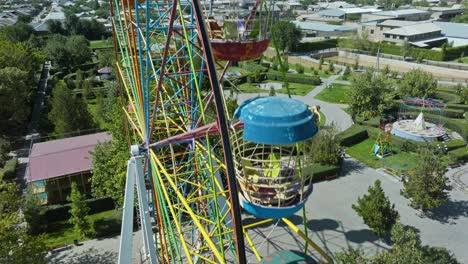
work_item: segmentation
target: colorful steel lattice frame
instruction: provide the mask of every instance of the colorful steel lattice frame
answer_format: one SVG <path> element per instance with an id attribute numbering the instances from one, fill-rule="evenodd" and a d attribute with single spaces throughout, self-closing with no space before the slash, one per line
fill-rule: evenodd
<path id="1" fill-rule="evenodd" d="M 145 160 L 145 174 L 151 187 L 148 193 L 151 203 L 153 219 L 157 226 L 156 239 L 161 262 L 191 263 L 200 261 L 208 263 L 223 263 L 229 260 L 245 263 L 245 252 L 238 200 L 230 150 L 223 96 L 220 87 L 200 5 L 197 0 L 188 2 L 179 0 L 167 1 L 154 0 L 145 2 L 124 0 L 112 0 L 111 5 L 114 30 L 115 48 L 118 54 L 117 66 L 118 76 L 124 88 L 122 94 L 125 98 L 122 109 L 135 135 L 135 141 L 148 151 Z M 227 182 L 221 179 L 227 175 Z"/>

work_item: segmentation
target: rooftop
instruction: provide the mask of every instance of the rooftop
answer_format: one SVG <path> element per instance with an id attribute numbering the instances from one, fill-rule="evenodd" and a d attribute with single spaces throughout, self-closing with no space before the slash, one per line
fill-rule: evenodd
<path id="1" fill-rule="evenodd" d="M 397 28 L 384 32 L 384 34 L 388 34 L 406 36 L 410 36 L 439 31 L 441 31 L 441 28 L 432 23 L 425 23 L 421 24 L 418 24 Z"/>
<path id="2" fill-rule="evenodd" d="M 92 162 L 90 152 L 93 151 L 96 145 L 101 142 L 105 142 L 111 140 L 111 135 L 106 132 L 99 133 L 63 139 L 34 144 L 30 154 L 28 168 L 28 182 L 32 182 L 47 179 L 73 174 L 81 172 L 90 171 L 92 168 Z"/>
<path id="3" fill-rule="evenodd" d="M 468 24 L 463 23 L 443 22 L 434 21 L 433 24 L 434 24 L 440 28 L 441 28 L 442 32 L 443 35 L 448 37 L 468 39 Z"/>
<path id="4" fill-rule="evenodd" d="M 413 21 L 397 20 L 393 20 L 389 19 L 391 20 L 386 20 L 377 24 L 380 26 L 389 27 L 401 27 L 408 26 L 422 23 L 419 21 Z M 423 22 L 426 23 L 427 23 L 427 21 Z"/>
<path id="5" fill-rule="evenodd" d="M 325 9 L 327 10 L 322 10 L 318 12 L 320 16 L 336 17 L 340 17 L 346 14 L 343 10 L 337 9 Z"/>
<path id="6" fill-rule="evenodd" d="M 404 17 L 412 15 L 421 14 L 430 14 L 430 12 L 422 10 L 416 9 L 404 9 L 400 10 L 386 11 L 381 11 L 376 13 L 372 13 L 375 15 L 382 16 L 396 17 L 394 18 Z"/>
<path id="7" fill-rule="evenodd" d="M 352 31 L 356 30 L 356 28 L 349 26 L 334 25 L 322 23 L 307 22 L 303 22 L 296 21 L 292 22 L 298 27 L 304 30 L 327 31 L 325 32 L 342 31 Z"/>

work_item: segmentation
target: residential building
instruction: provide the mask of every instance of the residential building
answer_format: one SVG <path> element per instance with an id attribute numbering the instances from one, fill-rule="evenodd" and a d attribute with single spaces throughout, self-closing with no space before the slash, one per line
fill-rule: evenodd
<path id="1" fill-rule="evenodd" d="M 422 23 L 420 24 L 415 24 L 401 27 L 386 31 L 383 33 L 384 37 L 383 40 L 389 42 L 400 44 L 404 43 L 406 41 L 411 44 L 418 47 L 437 47 L 448 40 L 443 35 L 442 37 L 441 28 L 432 23 Z"/>
<path id="2" fill-rule="evenodd" d="M 441 21 L 449 21 L 454 17 L 463 13 L 464 9 L 463 8 L 443 7 L 431 7 L 430 10 L 432 12 L 431 17 L 431 19 Z"/>
<path id="3" fill-rule="evenodd" d="M 447 37 L 447 40 L 453 47 L 462 46 L 468 45 L 468 24 L 462 23 L 444 22 L 434 21 L 433 23 L 440 28 L 441 28 L 441 32 L 443 36 Z"/>
<path id="4" fill-rule="evenodd" d="M 90 182 L 92 166 L 91 153 L 99 142 L 111 141 L 111 135 L 105 132 L 82 136 L 73 137 L 34 144 L 30 153 L 27 171 L 27 183 L 31 186 L 33 191 L 41 201 L 42 204 L 55 204 L 65 202 L 71 190 L 71 183 L 76 182 L 81 191 L 86 194 L 91 194 L 91 187 Z"/>

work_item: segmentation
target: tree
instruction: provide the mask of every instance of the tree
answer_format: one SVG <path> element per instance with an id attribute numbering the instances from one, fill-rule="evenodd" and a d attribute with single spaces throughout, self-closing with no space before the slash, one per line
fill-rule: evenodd
<path id="1" fill-rule="evenodd" d="M 384 76 L 388 76 L 390 73 L 391 72 L 388 64 L 387 63 L 383 69 L 382 68 L 382 73 Z"/>
<path id="2" fill-rule="evenodd" d="M 294 49 L 296 44 L 299 43 L 302 38 L 302 34 L 300 29 L 293 23 L 289 21 L 281 20 L 276 22 L 272 28 L 272 34 L 274 43 L 284 54 L 285 50 L 290 51 Z"/>
<path id="3" fill-rule="evenodd" d="M 329 70 L 332 74 L 334 71 L 334 66 L 333 62 L 329 62 L 328 67 L 328 72 Z"/>
<path id="4" fill-rule="evenodd" d="M 101 50 L 98 52 L 99 66 L 101 67 L 110 66 L 108 67 L 113 67 L 115 64 L 115 55 L 113 50 Z"/>
<path id="5" fill-rule="evenodd" d="M 403 43 L 403 45 L 401 47 L 401 53 L 404 59 L 408 56 L 411 50 L 411 47 L 408 41 L 406 39 Z"/>
<path id="6" fill-rule="evenodd" d="M 9 126 L 20 127 L 28 118 L 30 111 L 29 99 L 31 95 L 32 89 L 27 85 L 28 81 L 28 77 L 27 72 L 21 70 L 15 67 L 5 67 L 0 70 L 0 125 L 5 128 Z"/>
<path id="7" fill-rule="evenodd" d="M 351 70 L 349 66 L 347 64 L 344 70 L 343 75 L 344 76 L 349 76 L 351 74 Z"/>
<path id="8" fill-rule="evenodd" d="M 65 28 L 69 35 L 73 35 L 77 33 L 77 29 L 79 21 L 80 21 L 78 17 L 73 14 L 67 14 L 66 12 L 64 24 Z"/>
<path id="9" fill-rule="evenodd" d="M 89 80 L 84 80 L 82 83 L 81 90 L 82 88 L 82 95 L 84 99 L 88 100 L 93 98 L 93 92 L 91 90 L 91 85 Z"/>
<path id="10" fill-rule="evenodd" d="M 0 28 L 0 38 L 7 40 L 11 42 L 24 42 L 28 40 L 32 34 L 33 34 L 34 30 L 29 24 L 23 23 L 22 24 L 21 22 L 14 25 L 11 25 Z"/>
<path id="11" fill-rule="evenodd" d="M 48 58 L 53 62 L 54 66 L 56 65 L 62 68 L 68 68 L 70 69 L 79 65 L 87 62 L 91 60 L 92 52 L 89 46 L 89 41 L 83 36 L 74 35 L 67 38 L 61 35 L 56 34 L 50 37 L 47 42 L 46 46 L 44 50 Z"/>
<path id="12" fill-rule="evenodd" d="M 366 194 L 362 197 L 363 198 L 359 197 L 357 203 L 352 205 L 352 207 L 377 236 L 381 237 L 388 233 L 399 217 L 398 213 L 395 209 L 395 204 L 392 205 L 382 189 L 380 180 L 376 180 L 373 187 L 371 185 L 368 189 L 368 194 Z"/>
<path id="13" fill-rule="evenodd" d="M 425 246 L 421 246 L 421 241 L 417 233 L 411 228 L 403 226 L 399 221 L 392 227 L 391 234 L 392 247 L 389 251 L 384 251 L 372 257 L 366 257 L 362 250 L 350 248 L 343 252 L 337 253 L 337 259 L 339 264 L 357 263 L 386 264 L 404 263 L 407 264 L 457 264 L 459 263 L 450 251 L 444 248 Z"/>
<path id="14" fill-rule="evenodd" d="M 52 65 L 56 67 L 64 68 L 71 67 L 71 55 L 70 51 L 67 47 L 66 42 L 67 42 L 67 38 L 61 35 L 51 35 L 48 40 L 46 45 L 44 51 L 47 57 L 52 61 Z"/>
<path id="15" fill-rule="evenodd" d="M 83 35 L 86 39 L 91 40 L 96 40 L 100 39 L 106 34 L 106 30 L 103 24 L 99 22 L 95 19 L 87 20 L 83 20 L 83 19 L 78 21 L 76 25 L 76 34 L 79 35 Z"/>
<path id="16" fill-rule="evenodd" d="M 37 195 L 33 193 L 32 188 L 28 188 L 26 197 L 22 200 L 22 208 L 25 220 L 28 224 L 28 233 L 32 235 L 36 235 L 40 233 L 42 222 L 42 216 L 44 212 L 43 208 Z"/>
<path id="17" fill-rule="evenodd" d="M 62 134 L 91 128 L 93 125 L 92 118 L 87 109 L 86 105 L 81 98 L 74 96 L 63 81 L 59 81 L 55 86 L 53 90 L 51 103 L 52 109 L 49 114 L 49 118 L 54 126 L 54 132 L 59 135 Z"/>
<path id="18" fill-rule="evenodd" d="M 337 136 L 337 132 L 335 124 L 333 124 L 326 128 L 321 129 L 313 138 L 310 145 L 311 149 L 311 153 L 314 162 L 323 164 L 338 165 L 342 160 L 341 156 L 342 150 L 339 140 Z"/>
<path id="19" fill-rule="evenodd" d="M 62 24 L 61 20 L 50 19 L 52 20 L 47 20 L 47 24 L 49 32 L 52 34 L 64 34 L 65 32 L 65 31 Z"/>
<path id="20" fill-rule="evenodd" d="M 316 4 L 317 1 L 315 0 L 300 0 L 299 2 L 303 7 L 306 11 L 308 7 L 308 6 Z"/>
<path id="21" fill-rule="evenodd" d="M 112 135 L 112 140 L 109 142 L 101 143 L 97 145 L 92 153 L 93 173 L 91 180 L 92 190 L 95 197 L 111 197 L 119 208 L 123 203 L 123 197 L 125 186 L 126 166 L 129 155 L 129 149 L 125 134 L 125 124 L 121 114 L 120 103 L 114 98 L 112 111 L 108 115 L 110 116 L 110 120 L 108 128 Z"/>
<path id="22" fill-rule="evenodd" d="M 368 70 L 364 73 L 355 77 L 349 94 L 350 98 L 350 108 L 353 118 L 357 115 L 361 115 L 365 118 L 370 118 L 378 115 L 388 108 L 393 97 L 391 93 L 393 89 L 391 84 L 386 76 L 378 75 L 374 75 L 372 70 Z"/>
<path id="23" fill-rule="evenodd" d="M 365 255 L 362 249 L 355 249 L 351 247 L 344 252 L 340 252 L 336 254 L 337 263 L 342 264 L 363 264 L 368 262 L 369 261 Z"/>
<path id="24" fill-rule="evenodd" d="M 44 253 L 46 249 L 43 236 L 29 236 L 24 225 L 20 225 L 23 221 L 18 210 L 22 200 L 17 198 L 18 188 L 14 182 L 7 182 L 1 179 L 0 180 L 0 259 L 0 263 L 21 264 L 25 263 L 38 264 L 43 264 L 47 263 Z"/>
<path id="25" fill-rule="evenodd" d="M 71 204 L 70 211 L 69 209 L 70 217 L 69 222 L 74 225 L 75 230 L 79 233 L 81 238 L 83 238 L 90 233 L 91 225 L 88 216 L 90 209 L 86 202 L 85 196 L 81 194 L 75 182 L 72 182 L 71 187 L 71 192 L 67 199 Z"/>
<path id="26" fill-rule="evenodd" d="M 320 56 L 319 63 L 319 70 L 322 70 L 322 67 L 324 63 L 324 59 L 323 56 Z"/>
<path id="27" fill-rule="evenodd" d="M 91 60 L 92 52 L 92 51 L 89 46 L 89 41 L 83 36 L 77 35 L 75 35 L 67 38 L 66 45 L 68 50 L 71 56 L 71 59 L 72 65 L 79 65 L 87 62 Z"/>
<path id="28" fill-rule="evenodd" d="M 410 205 L 415 208 L 419 208 L 425 211 L 425 210 L 435 208 L 441 205 L 448 200 L 448 179 L 445 175 L 446 167 L 442 162 L 439 156 L 433 153 L 432 149 L 424 148 L 420 150 L 419 155 L 420 159 L 419 166 L 409 172 L 408 176 L 404 178 L 403 183 L 404 188 L 401 192 L 404 196 L 410 199 Z"/>

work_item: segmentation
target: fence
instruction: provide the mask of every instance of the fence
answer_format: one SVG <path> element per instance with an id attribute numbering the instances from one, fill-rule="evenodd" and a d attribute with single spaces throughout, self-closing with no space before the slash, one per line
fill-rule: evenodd
<path id="1" fill-rule="evenodd" d="M 322 56 L 325 58 L 330 57 L 337 56 L 339 51 L 343 51 L 351 53 L 368 55 L 371 56 L 376 56 L 368 51 L 359 50 L 346 48 L 329 48 L 331 49 L 326 49 L 314 51 L 309 54 L 310 57 L 318 59 Z M 452 69 L 463 70 L 468 70 L 468 64 L 451 62 L 445 62 L 429 60 L 420 60 L 416 63 L 422 64 Z M 388 54 L 384 53 L 380 53 L 378 57 L 384 58 L 402 61 L 413 62 L 417 62 L 414 58 Z"/>

